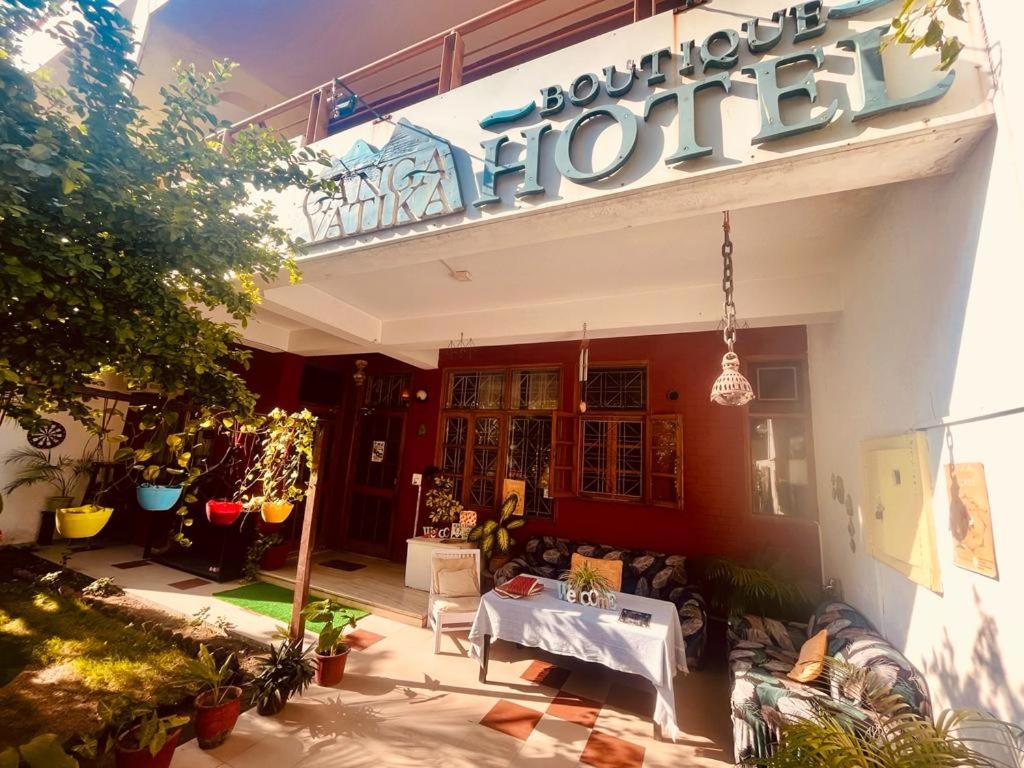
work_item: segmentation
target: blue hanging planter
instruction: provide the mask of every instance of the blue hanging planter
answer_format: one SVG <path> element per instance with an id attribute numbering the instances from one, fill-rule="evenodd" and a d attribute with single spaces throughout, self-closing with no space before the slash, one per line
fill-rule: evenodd
<path id="1" fill-rule="evenodd" d="M 170 509 L 178 500 L 181 496 L 183 488 L 179 487 L 144 484 L 137 486 L 137 499 L 140 506 L 146 511 L 164 511 Z"/>

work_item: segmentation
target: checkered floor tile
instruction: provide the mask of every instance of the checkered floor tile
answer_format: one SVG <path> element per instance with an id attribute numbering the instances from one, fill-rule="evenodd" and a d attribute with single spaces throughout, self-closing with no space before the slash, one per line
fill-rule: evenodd
<path id="1" fill-rule="evenodd" d="M 543 688 L 554 689 L 552 699 L 544 712 L 504 699 L 499 700 L 479 723 L 525 742 L 511 768 L 522 766 L 547 766 L 551 768 L 586 765 L 596 768 L 642 768 L 645 754 L 645 747 L 594 728 L 605 706 L 649 720 L 653 711 L 654 693 L 623 683 L 615 683 L 609 688 L 587 690 L 593 695 L 601 695 L 601 701 L 575 692 L 584 688 L 570 670 L 537 659 L 520 675 L 523 680 Z"/>

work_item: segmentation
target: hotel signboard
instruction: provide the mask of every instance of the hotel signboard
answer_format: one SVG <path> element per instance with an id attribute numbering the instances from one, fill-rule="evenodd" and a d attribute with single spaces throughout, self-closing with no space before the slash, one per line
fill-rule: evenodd
<path id="1" fill-rule="evenodd" d="M 302 205 L 307 230 L 302 237 L 312 243 L 326 241 L 417 223 L 464 210 L 451 148 L 446 141 L 404 120 L 399 120 L 389 141 L 379 150 L 363 141 L 357 141 L 350 151 L 336 160 L 323 176 L 336 182 L 337 190 L 334 194 L 308 193 Z"/>
<path id="2" fill-rule="evenodd" d="M 479 127 L 490 132 L 507 131 L 482 141 L 479 149 L 465 151 L 481 164 L 473 190 L 464 178 L 462 191 L 450 145 L 430 132 L 400 119 L 391 140 L 380 151 L 360 141 L 329 173 L 344 183 L 332 198 L 307 196 L 303 209 L 308 244 L 338 239 L 413 224 L 463 211 L 464 191 L 478 210 L 501 205 L 498 183 L 515 184 L 516 199 L 546 194 L 542 176 L 554 172 L 569 182 L 588 186 L 613 176 L 626 166 L 649 131 L 664 131 L 657 123 L 667 111 L 674 112 L 675 135 L 657 139 L 666 145 L 662 160 L 670 169 L 686 169 L 693 161 L 713 155 L 714 148 L 698 141 L 697 128 L 703 93 L 717 91 L 732 99 L 734 81 L 753 84 L 760 123 L 749 142 L 760 145 L 827 128 L 843 119 L 858 124 L 892 112 L 923 106 L 940 100 L 952 86 L 956 72 L 937 73 L 930 84 L 909 95 L 891 96 L 881 56 L 887 26 L 853 29 L 844 21 L 890 4 L 894 0 L 855 0 L 827 8 L 818 0 L 809 0 L 772 14 L 771 24 L 755 15 L 704 37 L 643 54 L 621 70 L 612 65 L 580 74 L 564 88 L 559 83 L 540 88 L 540 98 L 480 117 Z M 853 55 L 851 82 L 860 94 L 849 99 L 850 108 L 840 109 L 838 98 L 820 103 L 816 75 L 832 57 L 816 42 L 837 19 L 844 27 L 835 47 Z M 580 139 L 582 133 L 608 132 L 617 148 L 596 160 L 593 141 Z M 792 118 L 792 105 L 806 104 L 802 118 Z M 769 55 L 784 42 L 782 55 Z M 567 121 L 556 128 L 551 119 Z M 542 168 L 545 158 L 554 166 Z M 638 112 L 625 104 L 636 103 Z"/>

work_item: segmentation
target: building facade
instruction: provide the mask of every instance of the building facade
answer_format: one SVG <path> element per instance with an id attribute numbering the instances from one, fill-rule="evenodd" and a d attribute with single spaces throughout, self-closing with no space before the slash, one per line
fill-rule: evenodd
<path id="1" fill-rule="evenodd" d="M 897 2 L 800 3 L 782 12 L 763 0 L 686 4 L 522 2 L 501 5 L 467 1 L 445 5 L 445 19 L 404 18 L 377 34 L 386 14 L 373 7 L 350 14 L 337 39 L 374 37 L 390 48 L 337 50 L 326 43 L 333 19 L 281 46 L 277 89 L 266 57 L 245 60 L 225 139 L 255 121 L 330 156 L 340 191 L 330 199 L 285 194 L 274 201 L 280 219 L 302 241 L 302 284 L 271 286 L 244 337 L 256 352 L 248 377 L 264 408 L 310 406 L 330 426 L 316 514 L 318 545 L 399 560 L 426 516 L 414 476 L 448 475 L 465 506 L 490 514 L 514 480 L 525 489 L 526 536 L 547 535 L 684 554 L 774 559 L 806 579 L 832 581 L 927 675 L 937 705 L 973 706 L 1024 722 L 1024 626 L 1015 601 L 1024 577 L 1013 547 L 1022 532 L 1015 472 L 1023 423 L 1015 302 L 1023 270 L 1015 228 L 1024 208 L 1020 52 L 1002 43 L 1016 18 L 1006 2 L 967 3 L 968 22 L 950 25 L 966 47 L 950 72 L 936 71 L 936 56 L 883 42 Z M 729 211 L 739 357 L 758 398 L 740 409 L 712 404 L 708 394 L 722 367 L 723 211 Z M 140 64 L 158 64 L 183 30 L 184 4 L 153 8 Z M 219 52 L 214 25 L 189 43 L 196 50 Z M 224 50 L 243 48 L 220 16 Z M 950 479 L 971 476 L 970 500 Z"/>

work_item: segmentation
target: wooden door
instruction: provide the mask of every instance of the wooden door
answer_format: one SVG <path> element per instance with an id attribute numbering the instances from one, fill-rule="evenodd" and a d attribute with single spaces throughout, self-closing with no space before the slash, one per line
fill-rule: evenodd
<path id="1" fill-rule="evenodd" d="M 398 494 L 398 478 L 406 413 L 383 410 L 375 410 L 358 414 L 354 456 L 352 460 L 353 470 L 343 534 L 344 547 L 351 551 L 385 558 L 389 553 Z"/>

